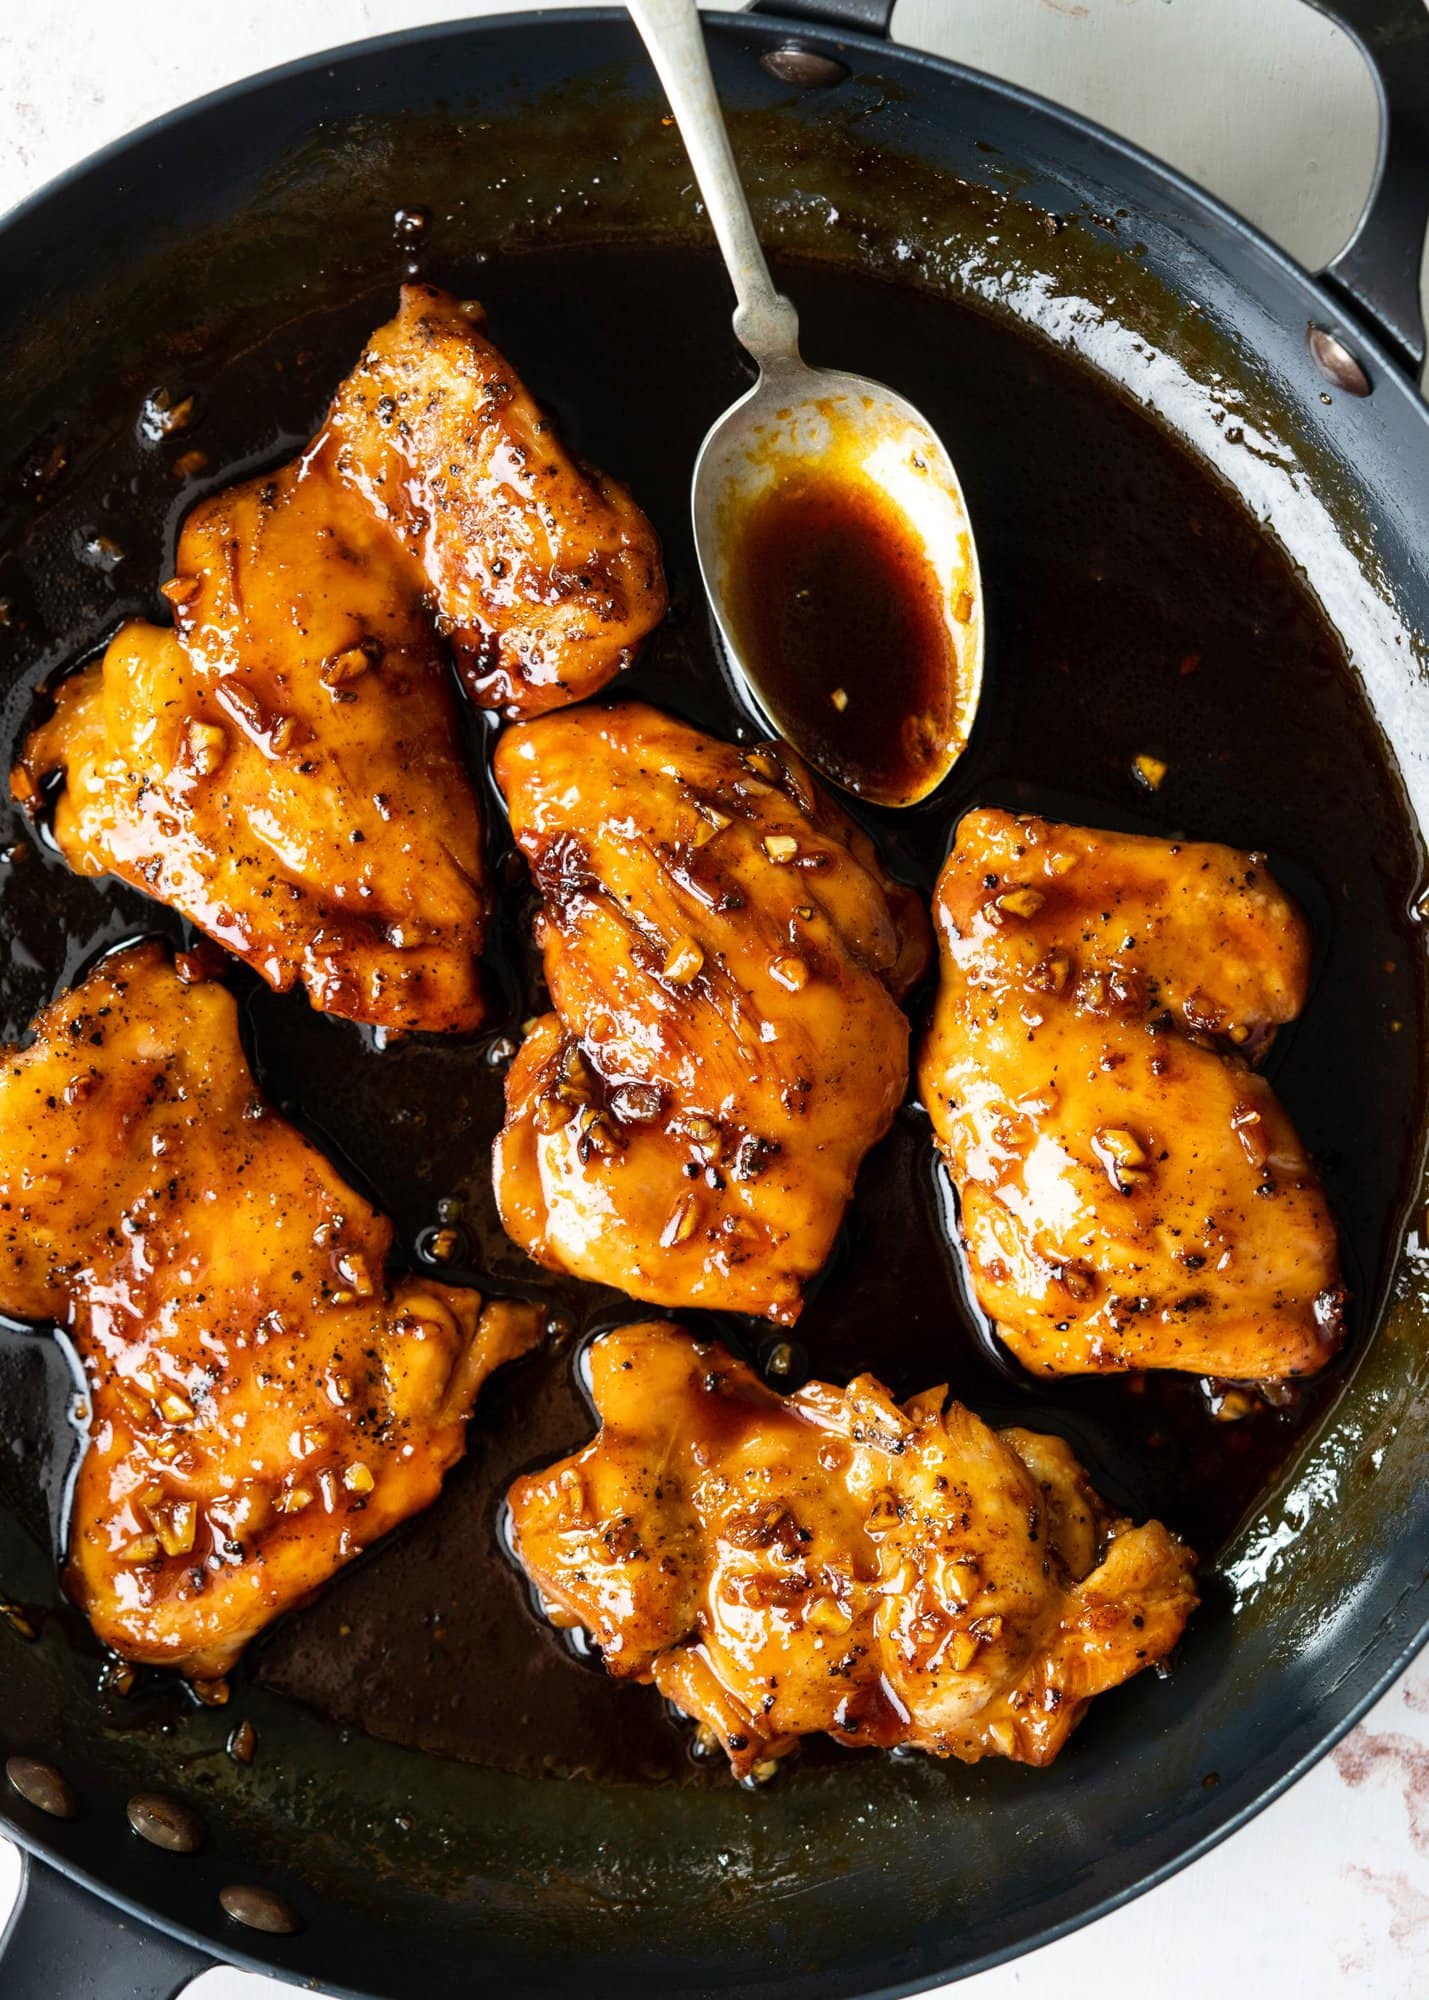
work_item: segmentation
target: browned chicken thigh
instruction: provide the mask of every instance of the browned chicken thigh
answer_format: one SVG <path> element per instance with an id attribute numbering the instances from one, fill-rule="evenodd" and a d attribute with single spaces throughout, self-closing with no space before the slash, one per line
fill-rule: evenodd
<path id="1" fill-rule="evenodd" d="M 70 864 L 86 875 L 116 874 L 173 906 L 282 991 L 300 981 L 317 1008 L 393 1030 L 472 1029 L 483 1012 L 478 962 L 487 914 L 479 807 L 458 743 L 456 709 L 440 647 L 406 555 L 334 473 L 331 446 L 321 445 L 293 465 L 205 501 L 186 521 L 179 543 L 174 632 L 134 621 L 121 628 L 101 660 L 59 684 L 53 717 L 29 738 L 13 785 L 18 797 L 38 802 L 48 773 L 65 773 L 54 815 L 54 835 Z"/>
<path id="2" fill-rule="evenodd" d="M 282 990 L 300 981 L 317 1007 L 391 1030 L 469 1030 L 484 1012 L 478 966 L 488 908 L 478 803 L 461 751 L 441 632 L 451 634 L 476 697 L 519 713 L 571 699 L 609 679 L 664 610 L 663 580 L 655 535 L 623 492 L 573 465 L 506 363 L 475 329 L 472 309 L 421 287 L 407 289 L 398 318 L 378 331 L 315 442 L 293 464 L 205 500 L 184 524 L 172 583 L 175 630 L 127 623 L 98 662 L 59 685 L 53 717 L 30 736 L 12 780 L 16 796 L 38 811 L 52 776 L 64 776 L 53 827 L 65 857 L 84 874 L 114 873 L 177 909 Z"/>
<path id="3" fill-rule="evenodd" d="M 936 896 L 942 960 L 936 1015 L 920 1064 L 921 1090 L 960 1198 L 961 1224 L 978 1298 L 1019 1360 L 1042 1374 L 1169 1368 L 1235 1379 L 1284 1379 L 1321 1368 L 1341 1340 L 1343 1299 L 1335 1231 L 1317 1174 L 1276 1096 L 1249 1065 L 1303 1006 L 1310 954 L 1305 923 L 1258 858 L 1220 846 L 1090 831 L 989 810 L 964 817 Z"/>
<path id="4" fill-rule="evenodd" d="M 602 1336 L 589 1355 L 600 1433 L 583 1452 L 516 1483 L 509 1496 L 515 1550 L 555 1623 L 585 1627 L 613 1673 L 654 1684 L 727 1754 L 738 1776 L 766 1777 L 799 1737 L 824 1730 L 848 1745 L 907 1746 L 972 1762 L 991 1754 L 1042 1765 L 1056 1756 L 1090 1699 L 1167 1656 L 1196 1604 L 1192 1552 L 1157 1522 L 1138 1527 L 1109 1513 L 1064 1441 L 1017 1430 L 995 1433 L 938 1387 L 901 1406 L 869 1375 L 843 1390 L 814 1382 L 787 1399 L 776 1395 L 718 1345 L 701 1345 L 671 1324 L 640 1324 Z"/>
<path id="5" fill-rule="evenodd" d="M 422 565 L 431 597 L 473 700 L 513 718 L 537 714 L 589 695 L 629 664 L 640 642 L 664 615 L 666 596 L 659 541 L 624 487 L 571 457 L 545 414 L 480 328 L 480 309 L 423 286 L 407 286 L 398 317 L 377 331 L 335 400 L 328 424 L 342 473 L 381 518 L 390 522 Z"/>
<path id="6" fill-rule="evenodd" d="M 897 1002 L 926 963 L 927 925 L 916 899 L 884 876 L 871 845 L 813 784 L 793 754 L 769 746 L 745 752 L 637 704 L 551 716 L 505 733 L 495 762 L 516 837 L 543 895 L 537 933 L 555 1011 L 534 1023 L 507 1077 L 507 1124 L 496 1145 L 496 1190 L 505 1228 L 537 1261 L 659 1304 L 724 1307 L 791 1323 L 834 1240 L 863 1155 L 887 1129 L 906 1088 L 908 1024 Z"/>
<path id="7" fill-rule="evenodd" d="M 67 1326 L 87 1371 L 91 1436 L 74 1491 L 67 1585 L 102 1641 L 133 1661 L 174 1667 L 200 1680 L 222 1675 L 256 1633 L 405 1518 L 428 1505 L 464 1449 L 466 1421 L 485 1376 L 532 1344 L 537 1327 L 529 1308 L 482 1305 L 475 1292 L 414 1280 L 386 1282 L 392 1229 L 257 1092 L 239 1044 L 235 1001 L 220 984 L 186 984 L 153 944 L 116 954 L 39 1016 L 31 1046 L 0 1052 L 0 1311 Z"/>

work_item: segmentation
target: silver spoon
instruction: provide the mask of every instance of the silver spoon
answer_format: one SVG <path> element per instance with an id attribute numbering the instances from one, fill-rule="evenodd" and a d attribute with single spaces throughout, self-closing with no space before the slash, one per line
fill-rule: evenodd
<path id="1" fill-rule="evenodd" d="M 773 284 L 728 140 L 694 0 L 627 0 L 675 116 L 735 291 L 734 333 L 761 370 L 756 385 L 716 422 L 702 444 L 693 477 L 693 523 L 701 573 L 731 665 L 755 709 L 823 774 L 858 795 L 886 805 L 909 806 L 936 788 L 967 744 L 981 689 L 984 630 L 979 562 L 961 485 L 946 450 L 923 416 L 892 389 L 859 375 L 808 367 L 800 358 L 796 308 Z"/>

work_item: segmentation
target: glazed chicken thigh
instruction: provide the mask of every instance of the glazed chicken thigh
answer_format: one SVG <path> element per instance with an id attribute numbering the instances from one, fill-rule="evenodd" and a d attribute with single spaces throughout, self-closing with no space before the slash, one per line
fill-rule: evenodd
<path id="1" fill-rule="evenodd" d="M 422 287 L 407 287 L 398 318 L 377 332 L 312 446 L 290 465 L 204 500 L 183 525 L 171 598 L 175 629 L 126 623 L 101 659 L 59 685 L 53 716 L 29 737 L 12 780 L 16 796 L 37 811 L 61 775 L 53 832 L 69 863 L 84 874 L 114 873 L 180 911 L 281 990 L 301 982 L 316 1007 L 389 1030 L 472 1029 L 484 1012 L 478 967 L 488 909 L 478 805 L 464 759 L 441 634 L 450 634 L 473 694 L 512 713 L 532 712 L 588 692 L 615 673 L 665 608 L 655 534 L 622 490 L 574 465 L 507 364 L 476 329 L 476 310 Z"/>
<path id="2" fill-rule="evenodd" d="M 1192 1552 L 1155 1521 L 1139 1528 L 1111 1516 L 1064 1441 L 1017 1430 L 995 1433 L 938 1387 L 901 1406 L 869 1375 L 840 1390 L 817 1381 L 783 1399 L 719 1345 L 701 1345 L 672 1324 L 643 1324 L 605 1334 L 590 1350 L 591 1383 L 602 1429 L 585 1451 L 516 1483 L 509 1496 L 514 1548 L 555 1623 L 585 1627 L 613 1673 L 656 1685 L 745 1776 L 766 1777 L 799 1737 L 824 1730 L 849 1746 L 907 1746 L 971 1762 L 993 1754 L 1040 1766 L 1055 1757 L 1090 1699 L 1168 1655 L 1196 1604 Z"/>
<path id="3" fill-rule="evenodd" d="M 340 471 L 378 516 L 393 527 L 422 567 L 431 601 L 453 646 L 471 698 L 512 718 L 531 716 L 593 694 L 630 662 L 639 643 L 664 615 L 666 594 L 659 542 L 649 522 L 622 485 L 571 458 L 550 421 L 482 330 L 480 309 L 423 286 L 407 286 L 398 316 L 376 333 L 335 400 L 328 423 Z"/>
<path id="4" fill-rule="evenodd" d="M 257 1092 L 243 1055 L 234 1000 L 220 984 L 185 984 L 156 945 L 117 953 L 39 1016 L 32 1045 L 0 1052 L 0 1311 L 69 1328 L 89 1381 L 90 1437 L 73 1496 L 68 1586 L 103 1642 L 131 1660 L 176 1668 L 201 1681 L 222 1675 L 256 1633 L 401 1521 L 429 1504 L 464 1449 L 466 1422 L 485 1376 L 532 1344 L 537 1326 L 530 1308 L 482 1305 L 475 1292 L 409 1279 L 389 1287 L 384 1270 L 393 1230 Z"/>
<path id="5" fill-rule="evenodd" d="M 59 684 L 53 716 L 30 737 L 13 782 L 17 797 L 37 804 L 48 773 L 65 773 L 54 811 L 54 836 L 70 864 L 86 875 L 116 874 L 175 908 L 282 991 L 300 981 L 315 1007 L 389 1029 L 469 1030 L 483 1014 L 478 962 L 487 914 L 479 810 L 458 743 L 456 711 L 438 641 L 405 554 L 334 473 L 331 445 L 321 444 L 294 465 L 216 496 L 191 513 L 180 536 L 173 631 L 134 621 L 122 627 L 101 660 Z"/>
<path id="6" fill-rule="evenodd" d="M 1233 1379 L 1283 1380 L 1321 1368 L 1341 1340 L 1343 1299 L 1335 1231 L 1316 1172 L 1275 1094 L 1250 1065 L 1303 1006 L 1310 957 L 1306 924 L 1257 857 L 1220 846 L 1090 831 L 989 810 L 965 816 L 936 892 L 942 973 L 934 1021 L 920 1064 L 921 1091 L 955 1184 L 977 1297 L 1023 1365 L 1045 1374 L 1168 1368 Z"/>
<path id="7" fill-rule="evenodd" d="M 495 1149 L 496 1192 L 507 1232 L 538 1261 L 656 1304 L 734 1308 L 790 1324 L 835 1238 L 862 1157 L 887 1129 L 906 1088 L 908 1024 L 897 1002 L 926 963 L 927 925 L 915 898 L 885 877 L 870 843 L 826 800 L 791 753 L 769 746 L 743 752 L 638 704 L 550 716 L 505 733 L 495 763 L 516 836 L 543 896 L 537 931 L 554 1010 L 533 1024 L 507 1078 L 507 1122 Z"/>

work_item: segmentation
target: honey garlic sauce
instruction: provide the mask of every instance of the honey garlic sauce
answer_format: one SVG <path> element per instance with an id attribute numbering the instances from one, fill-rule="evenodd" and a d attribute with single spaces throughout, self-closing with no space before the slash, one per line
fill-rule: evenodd
<path id="1" fill-rule="evenodd" d="M 732 527 L 726 602 L 737 648 L 776 725 L 832 780 L 873 803 L 896 804 L 921 798 L 941 779 L 959 732 L 957 690 L 960 667 L 945 590 L 917 531 L 902 511 L 866 474 L 833 461 L 781 476 L 739 510 Z M 958 589 L 951 614 L 966 623 L 973 609 L 970 591 Z"/>

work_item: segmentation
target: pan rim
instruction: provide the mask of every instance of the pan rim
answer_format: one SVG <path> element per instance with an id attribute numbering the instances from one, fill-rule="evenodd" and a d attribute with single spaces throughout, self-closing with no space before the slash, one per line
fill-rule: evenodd
<path id="1" fill-rule="evenodd" d="M 704 8 L 700 15 L 708 32 L 753 31 L 772 41 L 792 33 L 829 39 L 837 46 L 886 55 L 985 92 L 1076 134 L 1113 159 L 1122 160 L 1161 184 L 1231 232 L 1296 285 L 1311 290 L 1328 318 L 1352 325 L 1381 371 L 1375 386 L 1387 381 L 1406 393 L 1422 419 L 1429 419 L 1429 406 L 1373 316 L 1330 289 L 1325 272 L 1311 271 L 1238 210 L 1175 166 L 1083 114 L 1044 95 L 954 59 L 860 31 L 824 26 L 808 19 Z M 536 27 L 629 25 L 624 5 L 599 4 L 568 7 L 544 5 L 409 27 L 334 45 L 241 76 L 159 113 L 55 173 L 0 214 L 0 249 L 11 229 L 31 220 L 45 205 L 121 159 L 126 153 L 198 116 L 325 67 L 337 68 L 356 59 L 444 39 Z M 1344 22 L 1335 20 L 1371 73 L 1362 45 Z M 1378 165 L 1365 205 L 1373 200 L 1380 172 Z M 1354 241 L 1364 217 L 1361 213 L 1344 247 Z"/>
<path id="2" fill-rule="evenodd" d="M 872 55 L 888 57 L 989 96 L 1081 141 L 1110 163 L 1131 169 L 1241 244 L 1303 296 L 1311 317 L 1352 329 L 1356 347 L 1373 368 L 1376 394 L 1409 406 L 1420 424 L 1429 423 L 1429 407 L 1375 323 L 1225 202 L 1144 149 L 1048 98 L 945 57 L 860 32 L 762 14 L 705 13 L 706 26 L 717 36 L 730 33 L 776 42 L 793 32 Z M 540 7 L 414 26 L 316 51 L 229 82 L 158 115 L 69 166 L 0 215 L 0 257 L 13 230 L 36 220 L 55 199 L 82 191 L 143 145 L 209 114 L 322 70 L 424 44 L 564 26 L 610 27 L 629 23 L 623 6 L 600 5 L 571 8 Z M 1313 1720 L 1317 1738 L 1247 1799 L 1231 1805 L 1217 1821 L 1215 1803 L 1206 1808 L 1213 1823 L 1187 1845 L 1144 1869 L 1133 1861 L 1128 1877 L 1078 1910 L 965 1962 L 877 1985 L 836 1985 L 833 1990 L 873 2000 L 899 2000 L 1023 1957 L 1129 1904 L 1207 1854 L 1292 1788 L 1355 1727 L 1429 1642 L 1429 1608 L 1372 1682 L 1328 1727 L 1318 1718 L 1338 1700 L 1332 1690 Z M 111 1887 L 59 1851 L 55 1836 L 24 1831 L 0 1800 L 0 1830 L 30 1859 L 51 1867 L 110 1907 L 209 1956 L 222 1951 L 221 1963 L 296 1984 L 312 1984 L 312 1975 L 196 1930 Z M 1399 1598 L 1399 1609 L 1410 1607 L 1429 1587 L 1429 1543 L 1401 1545 L 1400 1562 L 1413 1555 L 1418 1581 Z M 334 1983 L 319 1972 L 318 1979 L 339 2000 L 390 2000 L 385 1990 Z"/>

